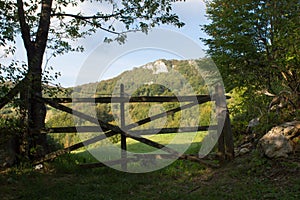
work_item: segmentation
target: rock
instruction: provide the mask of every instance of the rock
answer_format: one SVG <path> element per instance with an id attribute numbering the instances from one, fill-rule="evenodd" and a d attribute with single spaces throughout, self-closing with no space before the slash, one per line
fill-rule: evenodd
<path id="1" fill-rule="evenodd" d="M 289 126 L 285 128 L 284 128 L 283 133 L 285 136 L 290 134 L 288 133 L 291 133 L 294 129 L 294 127 L 293 126 Z"/>
<path id="2" fill-rule="evenodd" d="M 292 122 L 288 122 L 282 125 L 284 130 L 283 131 L 284 136 L 285 136 L 289 139 L 293 139 L 299 137 L 300 135 L 300 122 L 298 121 L 294 121 Z"/>
<path id="3" fill-rule="evenodd" d="M 258 145 L 261 152 L 265 155 L 270 158 L 287 157 L 289 156 L 287 155 L 293 151 L 293 148 L 288 139 L 280 133 L 276 132 L 269 132 L 260 140 Z"/>
<path id="4" fill-rule="evenodd" d="M 247 153 L 249 153 L 251 151 L 250 148 L 252 146 L 247 145 L 243 146 L 245 145 L 241 146 L 240 148 L 235 148 L 234 151 L 236 153 L 234 153 L 236 157 L 244 155 Z"/>
<path id="5" fill-rule="evenodd" d="M 43 167 L 43 165 L 41 164 L 39 164 L 33 167 L 35 168 L 33 169 L 37 170 L 41 170 Z"/>
<path id="6" fill-rule="evenodd" d="M 251 149 L 249 149 L 245 147 L 241 149 L 240 148 L 239 155 L 243 155 L 251 151 L 249 150 Z"/>
<path id="7" fill-rule="evenodd" d="M 242 150 L 244 148 L 250 149 L 251 147 L 252 149 L 253 144 L 250 142 L 246 143 L 245 143 L 240 146 Z"/>
<path id="8" fill-rule="evenodd" d="M 278 126 L 274 127 L 266 134 L 259 140 L 258 147 L 258 148 L 264 156 L 265 155 L 270 158 L 287 157 L 288 157 L 288 155 L 294 151 L 294 144 L 292 140 L 299 136 L 300 129 L 298 128 L 300 123 L 300 122 L 296 121 L 292 122 L 288 122 Z"/>

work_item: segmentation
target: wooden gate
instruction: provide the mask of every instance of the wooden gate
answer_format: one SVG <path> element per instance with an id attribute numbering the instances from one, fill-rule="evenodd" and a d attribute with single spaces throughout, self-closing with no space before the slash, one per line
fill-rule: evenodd
<path id="1" fill-rule="evenodd" d="M 127 170 L 127 162 L 135 162 L 141 159 L 166 158 L 176 158 L 188 160 L 201 163 L 207 165 L 216 166 L 195 155 L 180 154 L 180 153 L 166 146 L 141 136 L 153 133 L 161 134 L 168 133 L 181 133 L 195 131 L 207 131 L 208 128 L 217 130 L 219 136 L 218 145 L 218 157 L 221 163 L 227 160 L 233 159 L 234 155 L 233 139 L 230 126 L 230 122 L 227 108 L 224 99 L 229 97 L 224 96 L 223 87 L 217 86 L 215 94 L 211 97 L 210 95 L 184 96 L 150 96 L 130 97 L 124 96 L 124 86 L 121 84 L 120 91 L 120 97 L 82 98 L 40 98 L 39 100 L 52 107 L 68 113 L 95 124 L 96 126 L 66 127 L 50 128 L 46 130 L 49 133 L 63 133 L 86 132 L 99 132 L 99 124 L 104 133 L 100 135 L 46 155 L 45 157 L 35 162 L 37 164 L 54 158 L 58 156 L 105 139 L 113 136 L 117 134 L 121 134 L 121 149 L 126 151 L 121 151 L 121 159 L 107 162 L 107 164 L 121 164 L 123 170 Z M 146 130 L 131 130 L 137 127 L 150 122 L 175 113 L 210 101 L 215 101 L 218 123 L 213 126 L 181 127 L 152 129 Z M 121 123 L 120 127 L 107 123 L 81 112 L 72 109 L 64 105 L 62 105 L 68 103 L 116 103 L 120 104 L 120 115 Z M 154 115 L 130 124 L 125 124 L 124 103 L 136 103 L 138 102 L 158 103 L 173 102 L 187 102 L 183 106 L 171 109 L 165 112 Z M 155 148 L 163 150 L 169 154 L 150 154 L 144 155 L 136 154 L 134 158 L 127 158 L 127 154 L 126 152 L 127 146 L 126 139 L 130 138 Z M 92 163 L 83 165 L 85 167 L 92 167 L 103 166 L 103 163 Z"/>
<path id="2" fill-rule="evenodd" d="M 156 158 L 177 158 L 196 162 L 211 166 L 217 166 L 208 162 L 204 159 L 200 159 L 197 155 L 193 155 L 181 154 L 173 149 L 141 136 L 136 136 L 137 131 L 132 131 L 132 129 L 155 120 L 195 106 L 201 104 L 212 101 L 216 106 L 217 124 L 214 126 L 180 127 L 145 130 L 139 132 L 145 134 L 150 134 L 154 132 L 159 134 L 170 133 L 174 133 L 194 131 L 207 131 L 208 128 L 217 130 L 218 135 L 220 135 L 218 142 L 218 157 L 221 163 L 227 160 L 233 159 L 234 155 L 234 151 L 233 138 L 230 125 L 230 121 L 225 99 L 224 91 L 220 85 L 216 86 L 214 95 L 204 95 L 190 96 L 151 96 L 129 97 L 124 96 L 124 86 L 121 84 L 119 97 L 82 98 L 45 98 L 35 97 L 40 101 L 54 108 L 73 115 L 97 125 L 98 126 L 70 127 L 50 128 L 46 130 L 46 133 L 74 133 L 79 131 L 90 132 L 99 132 L 99 124 L 104 134 L 102 134 L 97 136 L 51 153 L 40 159 L 35 161 L 34 164 L 36 164 L 51 160 L 58 156 L 105 139 L 113 136 L 117 134 L 121 134 L 121 149 L 126 151 L 121 151 L 121 159 L 112 161 L 105 164 L 121 164 L 123 170 L 127 170 L 127 162 L 135 162 L 141 159 Z M 160 103 L 169 102 L 184 102 L 188 103 L 180 107 L 174 108 L 162 113 L 143 119 L 131 124 L 125 124 L 124 113 L 124 104 L 126 103 L 147 102 L 156 102 Z M 121 127 L 106 123 L 98 119 L 64 105 L 67 103 L 120 103 L 120 111 Z M 151 155 L 138 155 L 134 158 L 127 158 L 126 150 L 127 146 L 126 139 L 130 138 L 155 148 L 163 150 L 169 154 Z M 1 99 L 0 106 L 0 110 L 11 98 L 17 94 L 17 87 L 6 96 L 7 97 Z M 84 167 L 92 167 L 103 166 L 103 163 L 92 163 L 84 165 Z"/>

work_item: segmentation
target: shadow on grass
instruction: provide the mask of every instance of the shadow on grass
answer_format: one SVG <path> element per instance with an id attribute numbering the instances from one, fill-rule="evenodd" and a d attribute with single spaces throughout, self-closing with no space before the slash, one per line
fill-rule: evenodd
<path id="1" fill-rule="evenodd" d="M 35 200 L 42 199 L 64 199 L 69 200 L 73 199 L 94 200 L 108 199 L 117 200 L 121 199 L 130 200 L 155 200 L 166 199 L 166 200 L 221 199 L 299 199 L 300 195 L 299 190 L 300 185 L 299 178 L 300 166 L 298 161 L 280 160 L 270 160 L 261 158 L 256 154 L 251 153 L 232 162 L 222 168 L 216 170 L 205 168 L 195 163 L 184 161 L 176 161 L 169 166 L 163 169 L 149 173 L 133 174 L 118 171 L 107 167 L 91 169 L 79 169 L 77 163 L 82 162 L 89 157 L 88 152 L 82 152 L 80 153 L 66 155 L 57 159 L 53 162 L 49 163 L 44 167 L 49 167 L 49 171 L 39 171 L 28 169 L 17 170 L 0 174 L 0 189 L 1 199 L 31 199 Z M 61 167 L 58 171 L 57 167 Z"/>

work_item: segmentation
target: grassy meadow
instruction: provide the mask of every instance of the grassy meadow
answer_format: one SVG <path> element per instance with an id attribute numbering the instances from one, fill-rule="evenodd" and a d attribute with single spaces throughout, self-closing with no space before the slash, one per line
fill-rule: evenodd
<path id="1" fill-rule="evenodd" d="M 241 157 L 237 157 L 233 162 L 227 164 L 220 168 L 216 169 L 205 167 L 199 164 L 188 161 L 178 160 L 163 169 L 148 173 L 126 173 L 107 167 L 88 169 L 81 168 L 78 164 L 83 163 L 87 163 L 97 161 L 86 151 L 79 151 L 56 158 L 53 162 L 44 163 L 43 169 L 35 170 L 32 166 L 24 165 L 1 171 L 0 176 L 0 195 L 3 200 L 13 199 L 44 200 L 54 199 L 75 200 L 79 199 L 94 200 L 116 200 L 120 199 L 129 200 L 157 200 L 164 199 L 168 200 L 231 199 L 299 199 L 300 195 L 300 175 L 299 156 L 295 155 L 294 159 L 284 160 L 285 159 L 275 161 L 260 157 L 255 151 Z M 128 143 L 128 151 L 143 152 L 151 150 L 139 143 L 129 140 Z M 200 132 L 195 139 L 194 142 L 188 150 L 188 153 L 196 153 L 199 149 L 203 135 Z M 172 139 L 172 134 L 152 136 L 153 140 L 166 143 Z"/>

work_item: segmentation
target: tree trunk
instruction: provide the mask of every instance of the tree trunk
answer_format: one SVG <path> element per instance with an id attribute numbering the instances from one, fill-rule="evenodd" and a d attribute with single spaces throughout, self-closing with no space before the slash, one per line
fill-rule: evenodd
<path id="1" fill-rule="evenodd" d="M 31 30 L 26 18 L 26 13 L 24 9 L 24 5 L 23 0 L 17 0 L 18 15 L 23 42 L 27 53 L 28 69 L 27 77 L 29 82 L 24 91 L 24 106 L 27 111 L 27 118 L 28 122 L 27 124 L 28 130 L 24 133 L 23 138 L 23 151 L 25 155 L 32 159 L 42 156 L 46 154 L 48 149 L 47 144 L 46 135 L 41 132 L 45 126 L 44 120 L 45 122 L 46 109 L 44 104 L 38 101 L 35 97 L 42 97 L 42 68 L 43 56 L 46 48 L 50 24 L 51 11 L 53 0 L 41 0 L 41 12 L 39 16 L 40 17 L 38 27 L 35 33 Z"/>
<path id="2" fill-rule="evenodd" d="M 27 79 L 28 79 L 27 84 L 24 89 L 21 93 L 21 97 L 23 102 L 22 109 L 25 110 L 23 118 L 26 119 L 26 124 L 27 130 L 23 134 L 21 148 L 22 155 L 31 160 L 41 157 L 48 153 L 48 149 L 47 140 L 46 134 L 43 134 L 42 131 L 45 127 L 45 123 L 46 109 L 45 105 L 41 102 L 37 100 L 36 96 L 42 97 L 42 64 L 43 54 L 36 52 L 42 52 L 37 50 L 37 48 L 31 48 L 27 53 L 28 64 L 28 68 Z"/>
<path id="3" fill-rule="evenodd" d="M 42 57 L 34 53 L 28 53 L 28 73 L 26 78 L 28 79 L 27 84 L 22 88 L 21 93 L 22 104 L 21 105 L 21 114 L 24 121 L 24 126 L 27 128 L 22 135 L 22 142 L 20 147 L 20 151 L 23 156 L 31 160 L 41 157 L 47 153 L 48 153 L 48 148 L 46 135 L 41 132 L 45 127 L 46 108 L 44 104 L 37 100 L 36 96 L 42 97 L 42 61 Z M 30 55 L 33 54 L 33 56 Z"/>
<path id="4" fill-rule="evenodd" d="M 29 63 L 32 63 L 29 66 L 29 73 L 30 79 L 28 87 L 28 95 L 29 93 L 28 104 L 28 145 L 30 156 L 31 158 L 35 158 L 40 157 L 48 153 L 47 141 L 46 134 L 43 134 L 42 131 L 45 127 L 45 123 L 46 109 L 45 105 L 41 102 L 37 100 L 36 96 L 42 97 L 42 68 L 41 70 L 42 62 L 42 57 L 38 57 L 36 54 Z"/>

